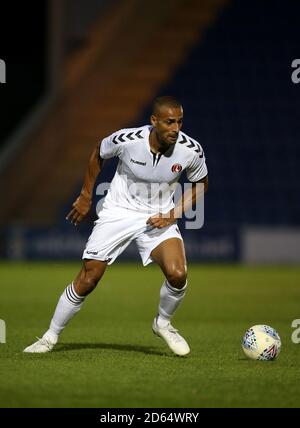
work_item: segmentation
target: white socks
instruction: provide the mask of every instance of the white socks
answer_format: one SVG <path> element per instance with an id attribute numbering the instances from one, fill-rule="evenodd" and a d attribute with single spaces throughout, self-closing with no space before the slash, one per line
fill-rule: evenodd
<path id="1" fill-rule="evenodd" d="M 79 296 L 74 289 L 73 283 L 71 283 L 64 291 L 59 300 L 52 318 L 49 329 L 42 337 L 54 344 L 57 343 L 59 335 L 67 324 L 80 309 L 86 296 Z M 170 323 L 171 318 L 182 301 L 184 297 L 187 286 L 187 282 L 183 288 L 179 289 L 172 287 L 165 279 L 160 291 L 159 315 L 157 318 L 157 323 L 159 327 L 164 328 Z"/>
<path id="2" fill-rule="evenodd" d="M 183 288 L 179 289 L 173 287 L 169 284 L 167 280 L 165 280 L 161 288 L 160 293 L 159 315 L 157 321 L 158 326 L 162 328 L 167 326 L 170 322 L 172 316 L 175 312 L 177 308 L 183 300 L 187 286 L 187 281 Z"/>
<path id="3" fill-rule="evenodd" d="M 57 341 L 59 335 L 64 328 L 72 317 L 80 310 L 83 302 L 85 298 L 84 296 L 80 296 L 75 292 L 74 287 L 72 282 L 64 291 L 59 300 L 57 305 L 52 319 L 50 325 L 49 330 L 42 336 L 50 341 L 55 344 Z"/>

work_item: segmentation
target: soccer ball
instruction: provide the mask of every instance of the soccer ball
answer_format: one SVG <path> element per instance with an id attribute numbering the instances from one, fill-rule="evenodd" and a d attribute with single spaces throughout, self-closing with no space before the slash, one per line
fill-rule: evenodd
<path id="1" fill-rule="evenodd" d="M 255 325 L 248 329 L 243 337 L 242 346 L 244 352 L 248 358 L 256 360 L 274 360 L 278 355 L 280 351 L 281 347 L 281 340 L 276 330 L 268 325 Z"/>

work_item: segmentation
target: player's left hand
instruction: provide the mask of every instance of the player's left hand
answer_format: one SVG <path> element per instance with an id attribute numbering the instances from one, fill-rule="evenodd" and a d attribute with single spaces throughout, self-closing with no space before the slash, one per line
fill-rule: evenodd
<path id="1" fill-rule="evenodd" d="M 149 225 L 151 225 L 157 228 L 162 228 L 170 225 L 176 222 L 177 219 L 174 217 L 174 213 L 173 210 L 172 210 L 165 214 L 159 213 L 149 218 L 146 223 Z"/>

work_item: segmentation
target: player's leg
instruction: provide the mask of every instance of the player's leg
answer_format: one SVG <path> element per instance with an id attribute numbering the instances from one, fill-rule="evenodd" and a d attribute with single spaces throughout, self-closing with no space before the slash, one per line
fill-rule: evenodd
<path id="1" fill-rule="evenodd" d="M 100 217 L 96 222 L 83 253 L 84 265 L 74 281 L 65 290 L 60 298 L 53 316 L 49 329 L 39 341 L 28 347 L 23 351 L 28 352 L 47 352 L 51 350 L 56 342 L 60 333 L 73 316 L 79 311 L 83 303 L 84 299 L 96 286 L 105 271 L 107 264 L 112 264 L 117 257 L 121 254 L 134 238 L 137 232 L 143 229 L 146 229 L 144 216 L 134 217 L 129 216 L 127 210 L 115 209 L 117 210 L 103 210 Z"/>
<path id="2" fill-rule="evenodd" d="M 48 330 L 46 332 L 38 341 L 24 349 L 24 352 L 37 353 L 48 352 L 52 350 L 53 346 L 57 343 L 59 335 L 67 324 L 81 308 L 85 298 L 96 286 L 104 273 L 107 265 L 107 261 L 91 260 L 84 260 L 82 268 L 73 282 L 68 285 L 60 297 L 58 302 Z"/>
<path id="3" fill-rule="evenodd" d="M 161 268 L 166 278 L 161 288 L 160 292 L 159 321 L 161 324 L 165 324 L 170 321 L 176 310 L 184 298 L 186 287 L 187 273 L 186 260 L 183 242 L 181 239 L 175 238 L 170 238 L 160 243 L 151 253 L 151 257 Z"/>
<path id="4" fill-rule="evenodd" d="M 97 285 L 104 273 L 108 262 L 95 260 L 84 260 L 83 265 L 75 280 L 66 287 L 59 300 L 48 330 L 49 332 L 58 337 L 66 325 L 70 320 L 81 308 L 85 298 Z"/>
<path id="5" fill-rule="evenodd" d="M 190 349 L 184 338 L 178 334 L 177 330 L 171 325 L 171 319 L 179 305 L 181 304 L 184 298 L 187 284 L 187 270 L 185 253 L 183 241 L 178 238 L 170 238 L 160 243 L 151 253 L 151 257 L 161 268 L 166 278 L 160 290 L 160 300 L 158 312 L 158 316 L 154 320 L 152 328 L 154 332 L 165 340 L 170 348 L 178 355 L 185 355 L 189 353 Z"/>
<path id="6" fill-rule="evenodd" d="M 90 260 L 85 259 L 83 265 L 76 278 L 73 283 L 74 287 L 74 291 L 81 297 L 84 297 L 91 293 L 98 283 L 102 277 L 106 269 L 107 265 L 107 261 L 103 261 L 88 259 Z"/>
<path id="7" fill-rule="evenodd" d="M 179 290 L 185 287 L 186 283 L 187 275 L 187 265 L 186 261 L 184 245 L 182 239 L 174 237 L 165 240 L 158 245 L 151 253 L 152 259 L 159 265 L 163 272 L 169 284 L 174 288 Z"/>

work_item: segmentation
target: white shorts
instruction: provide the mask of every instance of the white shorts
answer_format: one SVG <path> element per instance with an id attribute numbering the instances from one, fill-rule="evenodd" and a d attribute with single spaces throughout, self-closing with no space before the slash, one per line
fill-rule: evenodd
<path id="1" fill-rule="evenodd" d="M 103 209 L 97 221 L 95 221 L 93 230 L 89 238 L 83 253 L 82 259 L 90 259 L 107 261 L 110 266 L 132 241 L 136 242 L 144 267 L 153 261 L 150 255 L 153 249 L 157 247 L 163 241 L 170 238 L 177 238 L 182 239 L 177 223 L 160 229 L 149 226 L 145 223 L 151 215 L 142 213 L 135 212 L 124 209 L 107 210 Z"/>

